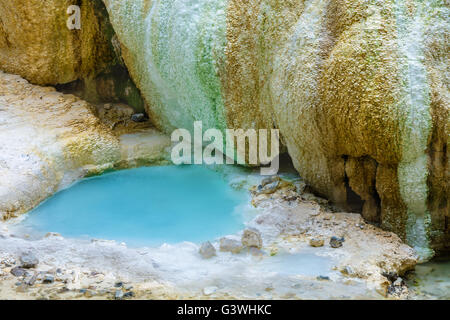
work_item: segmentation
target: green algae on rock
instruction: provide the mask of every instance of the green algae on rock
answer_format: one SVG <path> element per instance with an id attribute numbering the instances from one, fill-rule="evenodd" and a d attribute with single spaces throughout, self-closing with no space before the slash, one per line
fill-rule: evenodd
<path id="1" fill-rule="evenodd" d="M 366 219 L 381 223 L 386 229 L 394 231 L 416 248 L 424 259 L 430 256 L 434 247 L 442 249 L 450 236 L 445 221 L 448 217 L 448 154 L 449 120 L 447 72 L 448 46 L 433 26 L 448 29 L 448 5 L 442 1 L 380 1 L 318 0 L 290 1 L 255 0 L 243 3 L 235 0 L 198 1 L 194 4 L 183 0 L 159 1 L 132 1 L 104 0 L 114 28 L 121 43 L 124 60 L 148 104 L 148 112 L 160 128 L 169 132 L 174 128 L 191 128 L 194 120 L 203 120 L 207 127 L 226 128 L 279 128 L 284 143 L 298 171 L 314 189 L 349 210 L 353 208 L 350 202 L 356 199 Z"/>

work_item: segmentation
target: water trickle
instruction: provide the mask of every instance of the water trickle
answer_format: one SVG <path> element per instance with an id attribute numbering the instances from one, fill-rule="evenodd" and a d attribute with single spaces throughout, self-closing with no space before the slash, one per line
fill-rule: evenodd
<path id="1" fill-rule="evenodd" d="M 198 242 L 214 239 L 221 236 L 234 233 L 243 228 L 244 220 L 241 209 L 247 205 L 248 196 L 245 190 L 238 191 L 230 187 L 221 174 L 201 166 L 165 167 L 152 167 L 121 171 L 83 180 L 70 188 L 60 192 L 32 211 L 22 225 L 27 229 L 43 233 L 56 232 L 66 237 L 86 237 L 122 241 L 134 246 L 159 245 L 166 243 L 177 243 L 185 241 Z"/>
<path id="2" fill-rule="evenodd" d="M 423 264 L 417 265 L 415 271 L 407 277 L 406 282 L 409 288 L 412 299 L 435 299 L 450 300 L 450 256 L 446 257 L 438 258 L 432 261 Z"/>

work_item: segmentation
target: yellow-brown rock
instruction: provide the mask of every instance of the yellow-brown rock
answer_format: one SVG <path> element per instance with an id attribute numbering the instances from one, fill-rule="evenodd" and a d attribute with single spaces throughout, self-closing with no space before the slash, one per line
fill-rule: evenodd
<path id="1" fill-rule="evenodd" d="M 109 42 L 104 10 L 100 1 L 84 0 L 80 1 L 58 0 L 0 0 L 0 69 L 6 72 L 20 75 L 35 84 L 47 85 L 67 83 L 82 78 L 97 75 L 113 58 L 112 49 Z M 67 23 L 70 16 L 67 12 L 69 5 L 80 5 L 81 11 L 81 30 L 69 30 Z"/>
<path id="2" fill-rule="evenodd" d="M 104 0 L 114 28 L 121 43 L 125 62 L 148 104 L 148 112 L 156 125 L 168 132 L 176 128 L 191 128 L 193 121 L 202 120 L 205 127 L 226 128 L 277 128 L 297 170 L 316 191 L 350 210 L 359 207 L 368 220 L 381 223 L 386 229 L 393 230 L 414 247 L 422 257 L 431 257 L 433 248 L 448 246 L 450 237 L 448 228 L 449 168 L 448 142 L 449 138 L 448 51 L 448 4 L 441 0 L 414 1 L 322 0 L 283 1 L 273 0 L 200 0 L 192 4 L 183 1 Z"/>

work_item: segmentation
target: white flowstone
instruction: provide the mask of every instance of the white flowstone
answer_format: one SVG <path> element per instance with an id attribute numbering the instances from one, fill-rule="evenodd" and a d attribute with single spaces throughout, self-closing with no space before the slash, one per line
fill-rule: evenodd
<path id="1" fill-rule="evenodd" d="M 205 287 L 203 290 L 204 295 L 207 295 L 208 296 L 214 293 L 218 290 L 218 288 L 214 286 L 210 286 L 212 287 Z"/>

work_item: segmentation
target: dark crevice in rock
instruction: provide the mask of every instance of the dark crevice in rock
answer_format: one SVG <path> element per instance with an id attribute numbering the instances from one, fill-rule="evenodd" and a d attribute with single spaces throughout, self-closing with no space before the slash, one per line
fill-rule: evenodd
<path id="1" fill-rule="evenodd" d="M 363 208 L 364 204 L 364 200 L 355 192 L 352 189 L 349 184 L 349 179 L 347 175 L 345 175 L 345 183 L 347 194 L 347 200 L 346 198 L 348 209 L 352 212 L 362 213 Z"/>
<path id="2" fill-rule="evenodd" d="M 81 79 L 65 84 L 60 84 L 55 86 L 58 91 L 68 94 L 73 94 L 93 104 L 110 103 L 121 103 L 129 105 L 138 113 L 142 113 L 146 114 L 145 109 L 145 103 L 141 95 L 139 90 L 131 79 L 127 69 L 120 65 L 114 65 L 94 78 L 89 78 Z"/>
<path id="3" fill-rule="evenodd" d="M 128 105 L 134 109 L 136 113 L 143 113 L 147 118 L 148 116 L 145 110 L 145 103 L 140 91 L 132 80 L 128 70 L 123 61 L 121 55 L 120 44 L 109 19 L 109 15 L 105 6 L 101 0 L 94 0 L 95 12 L 100 26 L 101 36 L 106 38 L 109 45 L 110 57 L 107 58 L 108 61 L 104 61 L 105 67 L 99 72 L 95 73 L 65 84 L 59 84 L 55 86 L 58 91 L 69 94 L 73 94 L 93 104 L 116 103 L 122 103 Z M 82 42 L 77 38 L 75 43 L 79 44 Z M 77 64 L 82 66 L 82 60 Z"/>
<path id="4" fill-rule="evenodd" d="M 381 199 L 376 189 L 376 176 L 378 164 L 374 159 L 368 156 L 363 156 L 357 158 L 345 155 L 343 156 L 345 171 L 345 176 L 344 180 L 346 191 L 346 200 L 347 210 L 354 212 L 361 213 L 366 221 L 373 223 L 381 223 Z"/>

